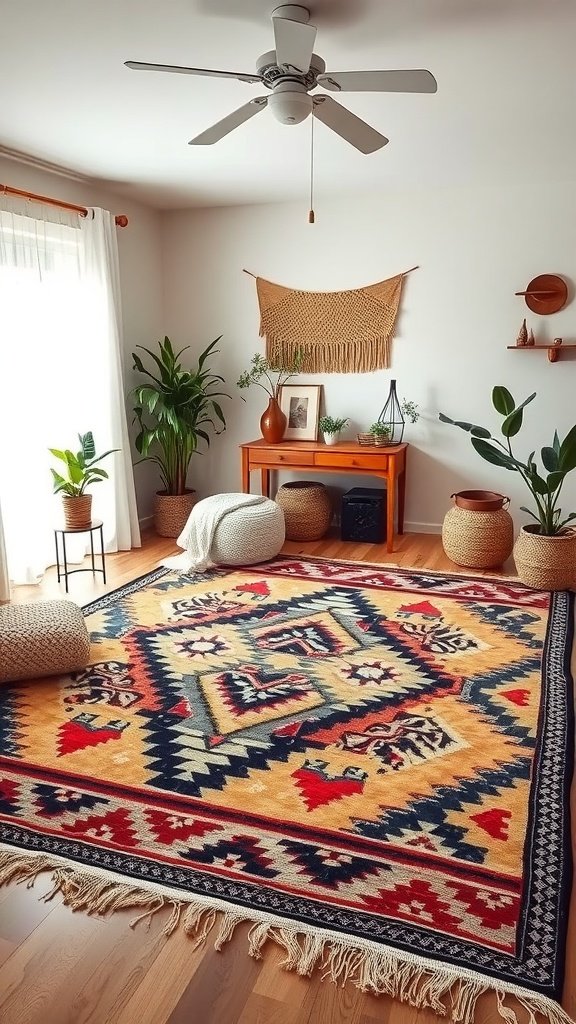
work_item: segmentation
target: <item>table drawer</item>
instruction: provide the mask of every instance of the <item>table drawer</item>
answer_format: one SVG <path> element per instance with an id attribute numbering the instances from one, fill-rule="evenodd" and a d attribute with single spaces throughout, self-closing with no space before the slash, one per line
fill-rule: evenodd
<path id="1" fill-rule="evenodd" d="M 351 469 L 373 470 L 386 471 L 388 458 L 386 455 L 367 454 L 316 452 L 315 457 L 314 464 L 318 466 L 323 466 L 336 468 Z"/>
<path id="2" fill-rule="evenodd" d="M 250 461 L 251 465 L 259 465 L 263 464 L 273 466 L 310 466 L 314 465 L 314 451 L 299 452 L 286 450 L 275 451 L 270 449 L 252 449 L 250 453 Z"/>

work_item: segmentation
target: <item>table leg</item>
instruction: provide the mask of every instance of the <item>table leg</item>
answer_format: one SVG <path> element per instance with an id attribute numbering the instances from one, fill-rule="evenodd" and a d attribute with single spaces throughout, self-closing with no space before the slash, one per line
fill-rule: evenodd
<path id="1" fill-rule="evenodd" d="M 241 460 L 242 488 L 243 493 L 250 493 L 250 456 L 249 449 L 241 448 Z"/>
<path id="2" fill-rule="evenodd" d="M 99 529 L 100 534 L 101 550 L 102 572 L 104 585 L 106 582 L 105 557 L 104 549 L 103 530 L 102 524 Z"/>
<path id="3" fill-rule="evenodd" d="M 56 557 L 57 579 L 58 584 L 61 578 L 60 571 L 59 552 L 58 537 L 58 533 L 55 529 L 54 534 Z"/>
<path id="4" fill-rule="evenodd" d="M 95 566 L 94 549 L 93 536 L 93 532 L 91 529 L 89 532 L 90 537 L 91 557 L 91 563 L 93 578 L 95 577 Z"/>
<path id="5" fill-rule="evenodd" d="M 394 517 L 395 495 L 395 469 L 393 457 L 389 457 L 389 461 L 387 477 L 386 504 L 386 537 L 387 553 L 393 552 L 394 536 Z"/>
<path id="6" fill-rule="evenodd" d="M 67 564 L 66 541 L 66 536 L 65 532 L 62 532 L 63 564 L 64 562 L 64 572 L 63 574 L 65 582 L 65 590 L 68 594 L 68 575 Z"/>
<path id="7" fill-rule="evenodd" d="M 270 496 L 270 471 L 265 468 L 261 468 L 261 493 L 265 496 L 269 498 Z"/>
<path id="8" fill-rule="evenodd" d="M 404 532 L 404 521 L 405 499 L 406 475 L 406 468 L 405 464 L 398 478 L 398 532 L 401 536 Z"/>

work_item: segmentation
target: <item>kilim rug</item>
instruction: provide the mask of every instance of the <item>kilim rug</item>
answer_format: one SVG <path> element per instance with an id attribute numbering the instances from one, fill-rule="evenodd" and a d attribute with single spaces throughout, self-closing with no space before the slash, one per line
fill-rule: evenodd
<path id="1" fill-rule="evenodd" d="M 571 874 L 568 801 L 573 749 L 573 704 L 570 668 L 573 609 L 570 594 L 539 594 L 509 580 L 482 579 L 350 564 L 282 558 L 263 567 L 181 576 L 160 569 L 92 603 L 86 611 L 93 642 L 93 665 L 76 675 L 0 688 L 0 880 L 25 880 L 52 869 L 56 886 L 71 908 L 103 913 L 132 905 L 144 917 L 169 904 L 167 934 L 181 925 L 202 941 L 212 927 L 219 948 L 241 921 L 250 921 L 249 952 L 257 957 L 267 938 L 285 947 L 285 966 L 307 975 L 317 966 L 327 976 L 471 1022 L 479 993 L 495 991 L 500 1017 L 513 1024 L 517 1002 L 557 1024 L 569 1020 L 560 1007 Z"/>

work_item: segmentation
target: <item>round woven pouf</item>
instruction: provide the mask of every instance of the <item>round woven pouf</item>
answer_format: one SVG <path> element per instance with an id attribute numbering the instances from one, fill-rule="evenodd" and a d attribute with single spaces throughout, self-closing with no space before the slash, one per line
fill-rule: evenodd
<path id="1" fill-rule="evenodd" d="M 514 557 L 519 577 L 523 583 L 536 589 L 550 591 L 576 589 L 576 531 L 568 528 L 560 534 L 553 536 L 541 535 L 534 531 L 539 527 L 524 526 L 521 530 L 514 547 Z"/>
<path id="2" fill-rule="evenodd" d="M 285 538 L 284 514 L 274 501 L 267 499 L 257 504 L 243 506 L 226 513 L 217 525 L 211 544 L 210 559 L 217 565 L 251 565 L 270 560 L 280 552 Z M 206 498 L 201 505 L 211 500 Z"/>
<path id="3" fill-rule="evenodd" d="M 442 540 L 445 553 L 455 564 L 469 568 L 495 568 L 503 564 L 512 552 L 514 540 L 512 518 L 504 508 L 493 511 L 475 511 L 455 506 L 446 513 L 442 529 Z"/>
<path id="4" fill-rule="evenodd" d="M 286 528 L 286 540 L 309 541 L 321 539 L 328 530 L 331 523 L 333 512 L 330 497 L 324 484 L 310 481 L 293 481 L 281 486 L 276 495 L 276 501 L 284 513 Z"/>

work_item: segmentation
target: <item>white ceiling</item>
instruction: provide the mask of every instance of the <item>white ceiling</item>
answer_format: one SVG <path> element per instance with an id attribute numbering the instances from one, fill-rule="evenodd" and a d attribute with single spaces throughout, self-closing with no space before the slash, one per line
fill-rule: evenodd
<path id="1" fill-rule="evenodd" d="M 261 91 L 263 87 L 234 81 L 131 72 L 122 65 L 126 59 L 253 72 L 257 55 L 274 47 L 270 16 L 273 0 L 0 0 L 0 144 L 114 184 L 116 190 L 163 208 L 282 200 L 307 197 L 310 123 L 282 127 L 266 110 L 213 147 L 189 147 L 189 139 Z M 316 129 L 316 194 L 321 195 L 391 187 L 570 180 L 576 178 L 576 74 L 575 70 L 576 4 L 573 0 L 308 0 L 313 22 L 319 28 L 315 48 L 332 71 L 387 68 L 429 68 L 439 81 L 436 96 L 351 94 L 338 99 L 390 138 L 390 145 L 373 155 L 362 155 L 318 122 Z"/>

